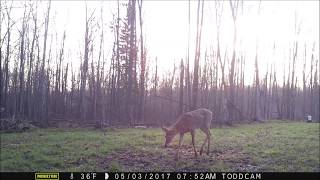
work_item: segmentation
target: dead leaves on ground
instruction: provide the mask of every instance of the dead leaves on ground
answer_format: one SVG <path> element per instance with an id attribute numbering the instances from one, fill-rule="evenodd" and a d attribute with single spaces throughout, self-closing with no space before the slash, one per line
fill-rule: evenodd
<path id="1" fill-rule="evenodd" d="M 99 163 L 105 169 L 110 169 L 110 164 L 118 163 L 122 171 L 205 171 L 222 170 L 227 167 L 231 167 L 230 171 L 231 170 L 237 171 L 250 171 L 255 170 L 254 166 L 250 165 L 250 162 L 248 156 L 237 149 L 218 150 L 212 149 L 209 156 L 204 153 L 201 157 L 198 152 L 198 158 L 194 158 L 194 151 L 192 145 L 183 145 L 180 150 L 180 158 L 177 162 L 175 159 L 177 145 L 173 145 L 165 149 L 157 149 L 157 152 L 145 148 L 141 149 L 125 149 L 114 152 L 109 154 L 104 158 L 101 159 Z M 199 148 L 197 150 L 199 153 Z"/>

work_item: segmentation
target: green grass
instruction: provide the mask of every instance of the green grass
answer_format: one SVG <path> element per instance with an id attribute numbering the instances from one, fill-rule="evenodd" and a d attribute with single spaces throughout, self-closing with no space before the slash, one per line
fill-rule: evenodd
<path id="1" fill-rule="evenodd" d="M 209 157 L 205 154 L 197 158 L 194 158 L 190 135 L 185 136 L 179 162 L 174 160 L 178 138 L 176 137 L 170 148 L 163 149 L 164 138 L 161 129 L 109 129 L 105 132 L 89 129 L 37 129 L 29 132 L 19 133 L 1 133 L 0 171 L 126 171 L 315 171 L 320 172 L 319 141 L 319 123 L 289 122 L 271 122 L 269 123 L 238 125 L 233 127 L 215 128 L 211 129 L 212 135 L 212 142 Z M 204 135 L 199 129 L 196 134 L 196 142 L 198 152 L 204 139 Z"/>

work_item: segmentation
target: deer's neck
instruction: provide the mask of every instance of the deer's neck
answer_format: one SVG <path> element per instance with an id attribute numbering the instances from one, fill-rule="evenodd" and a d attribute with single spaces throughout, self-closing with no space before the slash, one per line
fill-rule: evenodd
<path id="1" fill-rule="evenodd" d="M 180 119 L 178 119 L 174 124 L 169 127 L 169 130 L 175 133 L 176 134 L 180 132 L 181 127 L 179 126 L 181 126 L 180 121 Z"/>

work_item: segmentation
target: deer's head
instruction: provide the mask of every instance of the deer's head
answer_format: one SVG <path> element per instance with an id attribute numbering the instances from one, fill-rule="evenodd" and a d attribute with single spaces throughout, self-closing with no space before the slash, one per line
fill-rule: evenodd
<path id="1" fill-rule="evenodd" d="M 174 137 L 175 137 L 176 133 L 175 131 L 165 127 L 162 127 L 162 129 L 165 133 L 165 144 L 164 146 L 165 148 L 170 144 Z"/>

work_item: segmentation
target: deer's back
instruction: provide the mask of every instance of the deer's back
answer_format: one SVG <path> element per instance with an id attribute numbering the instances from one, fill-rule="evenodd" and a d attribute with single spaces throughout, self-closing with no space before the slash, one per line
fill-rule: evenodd
<path id="1" fill-rule="evenodd" d="M 200 108 L 202 109 L 199 109 L 185 113 L 182 115 L 181 115 L 179 120 L 177 123 L 179 129 L 186 132 L 197 128 L 210 128 L 210 126 L 212 118 L 212 112 L 209 110 L 204 108 Z"/>

